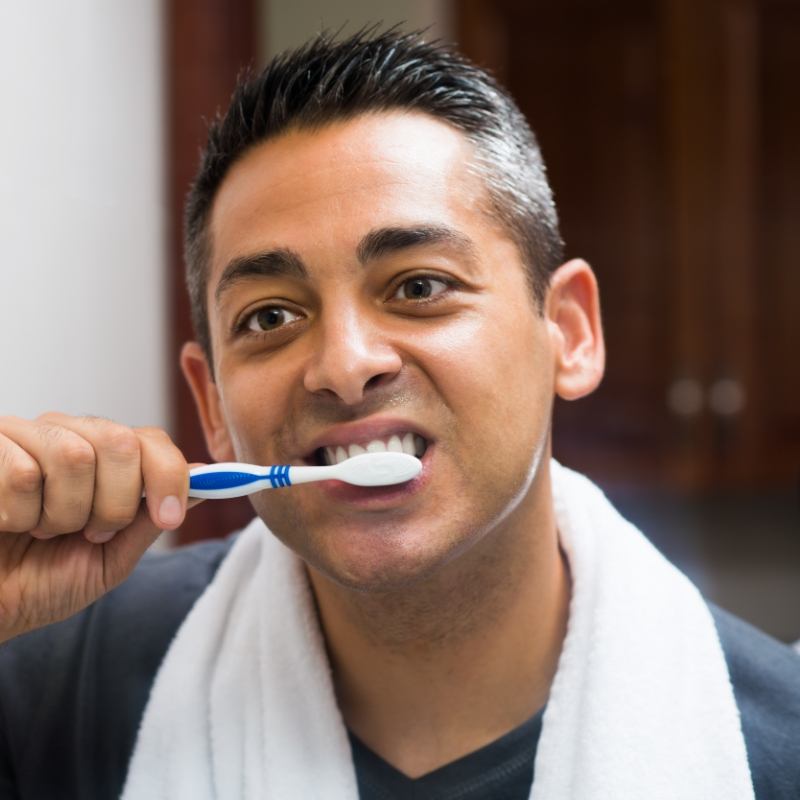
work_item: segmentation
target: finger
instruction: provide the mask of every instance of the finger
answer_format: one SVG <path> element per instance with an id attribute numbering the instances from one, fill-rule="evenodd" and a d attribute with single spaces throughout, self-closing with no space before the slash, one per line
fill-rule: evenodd
<path id="1" fill-rule="evenodd" d="M 0 531 L 8 533 L 21 533 L 30 531 L 37 525 L 41 514 L 43 477 L 37 462 L 17 444 L 0 432 Z"/>
<path id="2" fill-rule="evenodd" d="M 118 532 L 106 542 L 97 542 L 98 547 L 103 547 L 103 555 L 105 591 L 112 589 L 128 576 L 145 552 L 161 534 L 161 528 L 152 521 L 145 503 L 141 503 L 138 511 L 132 523 Z"/>
<path id="3" fill-rule="evenodd" d="M 208 498 L 199 498 L 189 496 L 187 502 L 187 510 L 189 510 L 204 502 Z M 207 466 L 207 462 L 193 462 L 189 463 L 190 477 L 191 477 L 191 470 L 197 467 L 203 466 Z"/>
<path id="4" fill-rule="evenodd" d="M 29 531 L 39 539 L 83 530 L 90 513 L 94 491 L 95 454 L 92 445 L 83 438 L 57 423 L 47 414 L 33 422 L 12 417 L 5 417 L 2 421 L 2 432 L 36 461 L 43 476 L 43 487 L 41 513 L 37 525 Z"/>
<path id="5" fill-rule="evenodd" d="M 73 417 L 58 414 L 57 420 L 62 426 L 81 436 L 92 445 L 96 457 L 94 497 L 91 512 L 85 527 L 86 538 L 95 542 L 108 541 L 113 534 L 131 524 L 139 510 L 141 500 L 142 482 L 140 441 L 133 429 L 100 417 Z"/>
<path id="6" fill-rule="evenodd" d="M 111 541 L 102 545 L 104 549 L 103 557 L 105 566 L 104 575 L 107 583 L 106 590 L 112 588 L 127 577 L 148 548 L 153 544 L 162 532 L 162 527 L 153 523 L 148 505 L 143 504 L 133 523 L 125 529 L 118 532 Z M 192 498 L 188 504 L 189 509 L 204 501 L 199 498 Z"/>
<path id="7" fill-rule="evenodd" d="M 181 525 L 186 514 L 189 484 L 189 467 L 182 453 L 163 430 L 155 428 L 137 428 L 136 432 L 140 439 L 142 463 L 142 473 L 145 487 L 147 507 L 152 521 L 163 530 L 173 530 Z"/>

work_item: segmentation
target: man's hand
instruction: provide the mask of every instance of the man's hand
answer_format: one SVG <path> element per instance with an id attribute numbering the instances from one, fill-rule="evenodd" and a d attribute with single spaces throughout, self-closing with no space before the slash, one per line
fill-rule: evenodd
<path id="1" fill-rule="evenodd" d="M 131 429 L 100 418 L 80 418 L 51 412 L 33 421 L 0 416 L 0 641 L 65 618 L 81 610 L 124 580 L 162 530 L 178 528 L 186 512 L 189 479 L 187 462 L 165 432 L 154 428 Z"/>

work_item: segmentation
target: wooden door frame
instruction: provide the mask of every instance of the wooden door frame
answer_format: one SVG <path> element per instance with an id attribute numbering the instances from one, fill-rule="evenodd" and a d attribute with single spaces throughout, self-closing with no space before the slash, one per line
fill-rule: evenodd
<path id="1" fill-rule="evenodd" d="M 206 139 L 207 121 L 227 105 L 237 77 L 243 68 L 255 65 L 258 57 L 258 17 L 256 0 L 168 0 L 164 7 L 166 92 L 166 143 L 168 290 L 170 343 L 169 350 L 171 405 L 171 429 L 175 441 L 190 461 L 205 461 L 208 457 L 192 397 L 179 369 L 179 355 L 183 343 L 193 338 L 188 297 L 185 286 L 182 238 L 184 201 L 198 166 L 200 150 Z M 200 539 L 221 536 L 241 526 L 254 514 L 246 501 L 230 501 L 225 503 L 204 503 L 189 514 L 177 537 L 180 545 Z"/>

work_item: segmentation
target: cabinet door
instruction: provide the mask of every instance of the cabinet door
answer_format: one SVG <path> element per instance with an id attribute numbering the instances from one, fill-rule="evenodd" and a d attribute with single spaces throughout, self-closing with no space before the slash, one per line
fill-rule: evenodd
<path id="1" fill-rule="evenodd" d="M 756 243 L 753 259 L 754 278 L 752 283 L 756 336 L 753 357 L 760 425 L 754 445 L 754 460 L 764 480 L 785 481 L 793 476 L 800 483 L 800 3 L 785 0 L 757 4 L 756 29 L 759 101 L 756 178 Z"/>

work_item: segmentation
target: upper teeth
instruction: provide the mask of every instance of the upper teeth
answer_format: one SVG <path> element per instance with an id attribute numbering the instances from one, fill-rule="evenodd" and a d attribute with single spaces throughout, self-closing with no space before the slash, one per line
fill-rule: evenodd
<path id="1" fill-rule="evenodd" d="M 323 448 L 325 464 L 337 464 L 349 458 L 368 452 L 383 452 L 387 451 L 400 452 L 419 457 L 423 455 L 426 447 L 424 438 L 413 433 L 409 432 L 402 435 L 397 434 L 384 439 L 374 439 L 363 445 L 355 444 L 334 447 L 328 446 Z"/>

